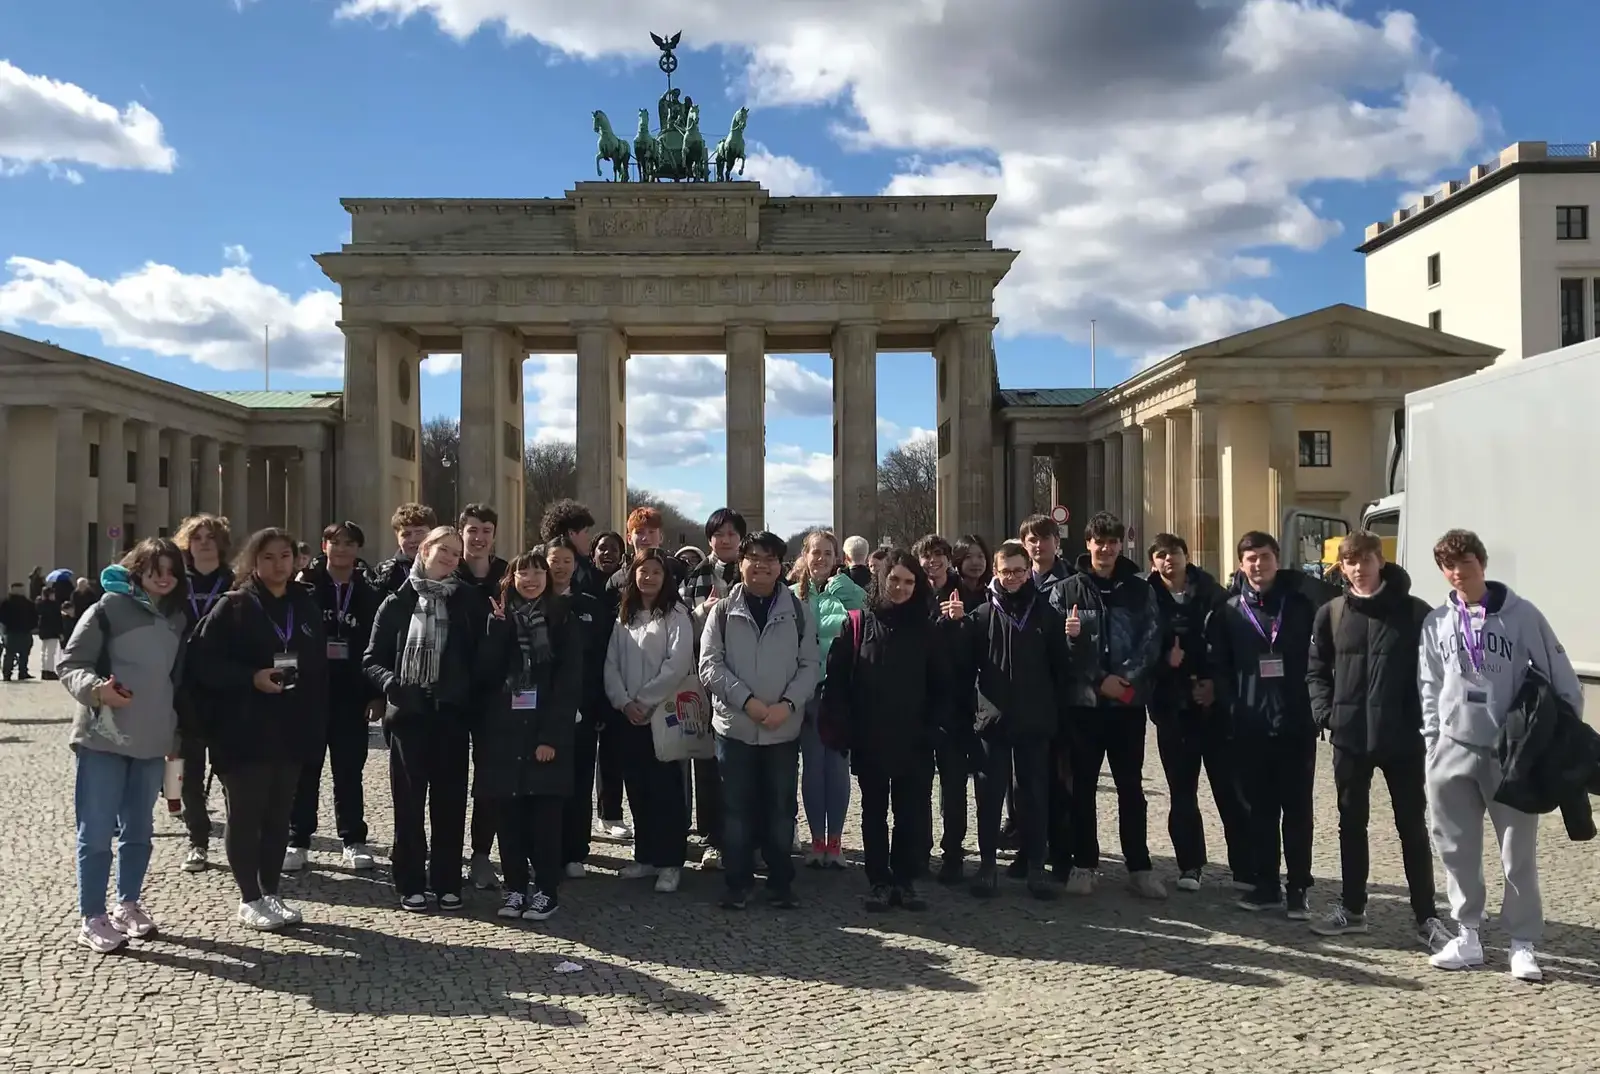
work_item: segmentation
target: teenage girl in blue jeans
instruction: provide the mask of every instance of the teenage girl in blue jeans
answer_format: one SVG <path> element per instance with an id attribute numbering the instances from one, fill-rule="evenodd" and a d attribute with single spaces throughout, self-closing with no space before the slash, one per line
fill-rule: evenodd
<path id="1" fill-rule="evenodd" d="M 800 741 L 802 758 L 801 795 L 812 840 L 804 862 L 810 868 L 844 868 L 841 841 L 851 794 L 851 777 L 847 755 L 824 746 L 818 730 L 817 695 L 806 703 Z M 821 529 L 809 533 L 791 576 L 792 592 L 808 607 L 817 625 L 820 660 L 825 668 L 829 648 L 845 627 L 849 612 L 865 609 L 866 592 L 844 573 L 834 573 L 841 559 L 840 541 L 832 531 Z"/>

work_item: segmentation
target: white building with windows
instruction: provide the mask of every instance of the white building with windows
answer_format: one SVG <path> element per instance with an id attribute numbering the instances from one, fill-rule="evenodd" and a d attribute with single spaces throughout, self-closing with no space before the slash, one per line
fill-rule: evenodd
<path id="1" fill-rule="evenodd" d="M 1372 311 L 1502 348 L 1501 362 L 1513 361 L 1600 336 L 1600 255 L 1591 218 L 1600 206 L 1600 142 L 1569 144 L 1519 141 L 1503 150 L 1495 161 L 1473 167 L 1465 181 L 1450 180 L 1412 206 L 1395 211 L 1391 219 L 1370 225 L 1358 250 L 1365 255 L 1366 305 Z"/>

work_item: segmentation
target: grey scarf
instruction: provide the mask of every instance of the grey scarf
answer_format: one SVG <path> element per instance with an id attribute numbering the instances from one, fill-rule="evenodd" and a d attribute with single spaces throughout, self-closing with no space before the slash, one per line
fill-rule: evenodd
<path id="1" fill-rule="evenodd" d="M 514 692 L 523 692 L 533 688 L 537 683 L 536 668 L 551 661 L 553 654 L 545 612 L 545 598 L 531 601 L 512 595 L 508 611 L 517 639 L 521 659 L 509 670 L 507 686 Z"/>
<path id="2" fill-rule="evenodd" d="M 417 594 L 417 601 L 409 624 L 397 674 L 402 683 L 432 687 L 437 683 L 449 631 L 448 600 L 456 590 L 457 582 L 453 577 L 437 580 L 426 578 L 420 558 L 414 562 L 408 582 Z"/>

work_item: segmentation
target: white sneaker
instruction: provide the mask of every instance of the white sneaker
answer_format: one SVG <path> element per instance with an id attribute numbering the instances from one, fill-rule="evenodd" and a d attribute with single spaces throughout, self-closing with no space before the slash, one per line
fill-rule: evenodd
<path id="1" fill-rule="evenodd" d="M 263 896 L 263 901 L 274 915 L 285 925 L 297 925 L 303 923 L 304 919 L 301 912 L 285 903 L 276 895 Z"/>
<path id="2" fill-rule="evenodd" d="M 584 862 L 578 861 L 567 863 L 565 867 L 565 874 L 568 879 L 583 879 L 586 875 L 586 866 Z"/>
<path id="3" fill-rule="evenodd" d="M 342 863 L 344 867 L 356 871 L 372 870 L 375 866 L 375 859 L 366 845 L 358 843 L 345 846 L 343 850 Z"/>
<path id="4" fill-rule="evenodd" d="M 1519 981 L 1537 982 L 1542 981 L 1543 975 L 1535 954 L 1534 945 L 1530 942 L 1513 940 L 1510 947 L 1510 974 Z"/>
<path id="5" fill-rule="evenodd" d="M 680 868 L 674 867 L 666 867 L 660 869 L 653 889 L 659 893 L 673 893 L 678 891 L 681 874 Z M 1529 954 L 1531 959 L 1531 948 Z"/>
<path id="6" fill-rule="evenodd" d="M 308 856 L 308 849 L 297 847 L 289 847 L 286 851 L 282 866 L 283 872 L 299 872 L 306 867 Z"/>
<path id="7" fill-rule="evenodd" d="M 184 872 L 191 873 L 203 872 L 208 867 L 208 849 L 200 847 L 189 847 L 181 867 Z"/>
<path id="8" fill-rule="evenodd" d="M 721 851 L 713 846 L 707 846 L 701 858 L 700 869 L 710 871 L 717 871 L 723 869 L 723 859 Z"/>
<path id="9" fill-rule="evenodd" d="M 265 898 L 249 902 L 241 902 L 238 909 L 237 920 L 247 927 L 260 931 L 270 931 L 282 928 L 284 921 L 274 913 Z"/>
<path id="10" fill-rule="evenodd" d="M 656 867 L 645 863 L 634 862 L 626 865 L 619 872 L 620 879 L 632 880 L 655 877 L 659 875 L 660 870 Z"/>
<path id="11" fill-rule="evenodd" d="M 1430 965 L 1441 970 L 1459 970 L 1482 967 L 1484 963 L 1484 954 L 1477 930 L 1462 926 L 1457 936 L 1449 941 L 1442 949 L 1430 957 Z"/>

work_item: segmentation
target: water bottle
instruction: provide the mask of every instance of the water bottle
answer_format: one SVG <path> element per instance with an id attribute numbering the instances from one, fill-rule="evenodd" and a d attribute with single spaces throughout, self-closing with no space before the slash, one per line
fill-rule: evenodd
<path id="1" fill-rule="evenodd" d="M 163 786 L 163 796 L 167 801 L 169 813 L 175 814 L 181 810 L 181 795 L 184 763 L 181 758 L 168 757 L 165 763 Z"/>

